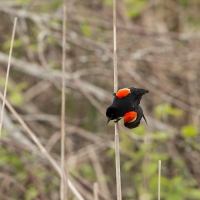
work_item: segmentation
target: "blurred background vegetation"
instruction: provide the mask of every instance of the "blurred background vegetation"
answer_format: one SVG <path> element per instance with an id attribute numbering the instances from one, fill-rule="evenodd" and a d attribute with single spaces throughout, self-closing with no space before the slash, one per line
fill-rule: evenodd
<path id="1" fill-rule="evenodd" d="M 119 88 L 132 86 L 147 89 L 151 92 L 145 96 L 141 103 L 148 122 L 148 127 L 143 121 L 137 129 L 127 130 L 120 121 L 120 143 L 122 186 L 123 200 L 157 200 L 157 182 L 158 160 L 162 160 L 161 200 L 200 200 L 200 138 L 199 133 L 200 123 L 200 55 L 200 1 L 196 0 L 123 0 L 117 2 L 117 33 L 119 84 Z M 73 183 L 86 200 L 92 199 L 92 188 L 94 182 L 98 182 L 100 189 L 100 199 L 111 200 L 116 198 L 114 143 L 114 123 L 106 124 L 105 110 L 112 103 L 113 83 L 113 65 L 112 54 L 113 44 L 112 21 L 112 0 L 89 0 L 85 1 L 67 0 L 67 40 L 66 103 L 67 165 L 70 170 L 70 176 Z M 0 0 L 0 91 L 3 92 L 14 17 L 18 17 L 18 21 L 12 59 L 7 98 L 56 161 L 60 163 L 60 127 L 61 85 L 62 35 L 62 0 L 20 0 L 4 1 Z M 59 199 L 60 178 L 48 161 L 43 157 L 33 142 L 11 113 L 6 109 L 4 114 L 3 125 L 3 136 L 0 142 L 0 200 L 8 200 L 55 200 Z M 70 200 L 76 199 L 70 190 L 69 195 Z"/>

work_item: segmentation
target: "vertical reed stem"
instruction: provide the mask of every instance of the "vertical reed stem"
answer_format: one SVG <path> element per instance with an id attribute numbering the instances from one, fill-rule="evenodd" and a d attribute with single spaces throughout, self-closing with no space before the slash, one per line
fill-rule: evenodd
<path id="1" fill-rule="evenodd" d="M 93 190 L 94 200 L 99 200 L 99 196 L 98 195 L 99 191 L 99 187 L 97 182 L 96 181 L 93 185 Z"/>
<path id="2" fill-rule="evenodd" d="M 0 137 L 1 139 L 2 126 L 3 120 L 3 116 L 5 104 L 5 102 L 7 90 L 8 81 L 10 68 L 12 53 L 13 46 L 15 34 L 17 22 L 17 17 L 15 17 L 13 28 L 11 42 L 9 55 L 8 62 L 6 77 L 4 90 L 4 94 L 2 106 L 0 120 Z"/>
<path id="3" fill-rule="evenodd" d="M 121 190 L 121 181 L 120 164 L 120 158 L 119 141 L 119 128 L 118 123 L 119 122 L 115 123 L 115 151 L 116 169 L 116 184 L 117 196 L 117 200 L 121 200 L 122 199 Z M 113 37 L 114 49 L 113 53 L 114 71 L 114 91 L 115 93 L 118 89 L 118 77 L 117 60 L 117 47 L 116 30 L 116 0 L 113 0 Z"/>
<path id="4" fill-rule="evenodd" d="M 161 172 L 161 160 L 159 160 L 158 163 L 158 200 L 160 200 L 160 186 Z"/>
<path id="5" fill-rule="evenodd" d="M 63 0 L 63 28 L 62 47 L 62 96 L 61 115 L 61 169 L 62 173 L 61 178 L 61 186 L 60 190 L 61 200 L 66 200 L 67 192 L 67 181 L 66 181 L 68 177 L 67 178 L 67 173 L 65 173 L 65 75 L 66 57 L 66 2 L 67 1 Z"/>

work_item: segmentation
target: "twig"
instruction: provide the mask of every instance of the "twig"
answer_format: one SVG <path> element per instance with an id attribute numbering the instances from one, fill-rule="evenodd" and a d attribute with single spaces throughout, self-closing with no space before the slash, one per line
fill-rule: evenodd
<path id="1" fill-rule="evenodd" d="M 158 200 L 160 200 L 160 186 L 161 172 L 161 160 L 159 160 L 158 163 Z"/>
<path id="2" fill-rule="evenodd" d="M 97 182 L 96 181 L 93 185 L 93 186 L 94 200 L 99 200 L 99 196 L 98 195 L 99 191 L 99 187 Z"/>
<path id="3" fill-rule="evenodd" d="M 62 50 L 62 96 L 61 115 L 61 169 L 62 173 L 61 178 L 61 190 L 60 194 L 61 196 L 61 200 L 65 200 L 67 196 L 67 183 L 65 177 L 67 178 L 67 173 L 65 173 L 65 83 L 65 74 L 66 56 L 66 2 L 67 1 L 63 0 L 63 27 Z"/>
<path id="4" fill-rule="evenodd" d="M 10 68 L 11 60 L 13 45 L 14 41 L 15 33 L 17 22 L 17 18 L 15 17 L 13 29 L 12 34 L 10 49 L 8 60 L 7 72 L 6 77 L 4 91 L 4 95 L 3 100 L 1 113 L 0 120 L 0 139 L 1 137 L 2 127 L 3 119 L 3 115 L 5 104 L 6 95 L 7 91 L 8 80 Z"/>
<path id="5" fill-rule="evenodd" d="M 15 116 L 18 121 L 34 142 L 38 147 L 43 154 L 43 156 L 47 158 L 54 168 L 58 173 L 61 177 L 62 176 L 62 172 L 60 167 L 57 163 L 47 151 L 36 136 L 27 125 L 15 110 L 9 102 L 5 99 L 5 104 L 13 115 Z M 80 193 L 79 193 L 75 187 L 69 179 L 68 177 L 68 183 L 69 187 L 73 192 L 75 196 L 76 196 L 78 200 L 84 200 Z M 0 97 L 3 101 L 3 95 L 0 91 Z"/>
<path id="6" fill-rule="evenodd" d="M 61 80 L 59 79 L 62 77 L 62 73 L 59 71 L 53 70 L 51 69 L 47 70 L 42 67 L 42 66 L 32 62 L 29 62 L 15 58 L 13 56 L 11 63 L 17 71 L 24 73 L 28 75 L 37 77 L 38 78 L 45 79 L 49 81 L 57 86 L 57 79 Z M 82 87 L 87 88 L 88 93 L 92 93 L 90 94 L 94 96 L 99 100 L 102 101 L 107 101 L 111 102 L 111 98 L 109 98 L 109 94 L 111 94 L 105 90 L 104 89 L 97 86 L 86 81 L 80 79 L 78 80 Z M 72 76 L 73 74 L 65 71 L 66 85 L 71 88 L 74 89 L 73 84 L 70 83 L 75 80 L 77 80 L 73 77 Z M 1 52 L 0 53 L 0 63 L 7 63 L 8 57 L 7 55 Z M 60 90 L 60 86 L 59 84 L 59 88 Z"/>
<path id="7" fill-rule="evenodd" d="M 120 159 L 119 142 L 119 133 L 118 135 L 119 129 L 118 123 L 119 122 L 115 123 L 115 150 L 116 168 L 116 180 L 117 200 L 121 200 L 122 199 L 121 190 L 121 181 L 120 164 Z M 113 54 L 114 66 L 114 91 L 115 93 L 118 89 L 118 77 L 117 60 L 117 48 L 116 31 L 116 0 L 113 0 L 113 36 L 114 50 Z"/>

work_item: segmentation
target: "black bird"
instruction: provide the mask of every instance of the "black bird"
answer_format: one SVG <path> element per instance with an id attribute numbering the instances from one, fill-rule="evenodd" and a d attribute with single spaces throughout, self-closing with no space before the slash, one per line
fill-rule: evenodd
<path id="1" fill-rule="evenodd" d="M 115 94 L 114 92 L 114 97 L 112 105 L 107 108 L 106 114 L 108 121 L 107 119 L 107 124 L 110 120 L 114 120 L 114 122 L 117 122 L 127 113 L 138 109 L 142 107 L 136 108 L 134 107 L 138 105 L 139 105 L 143 95 L 149 92 L 148 90 L 135 88 L 133 87 L 129 87 L 131 88 L 125 88 L 118 90 Z"/>

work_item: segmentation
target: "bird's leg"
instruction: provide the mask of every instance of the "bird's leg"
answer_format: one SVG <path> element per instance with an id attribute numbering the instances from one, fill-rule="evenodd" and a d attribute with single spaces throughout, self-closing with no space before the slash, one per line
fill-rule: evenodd
<path id="1" fill-rule="evenodd" d="M 119 118 L 115 120 L 114 123 L 118 122 L 121 118 Z"/>
<path id="2" fill-rule="evenodd" d="M 147 125 L 148 125 L 148 124 L 146 119 L 143 113 L 143 117 Z"/>

